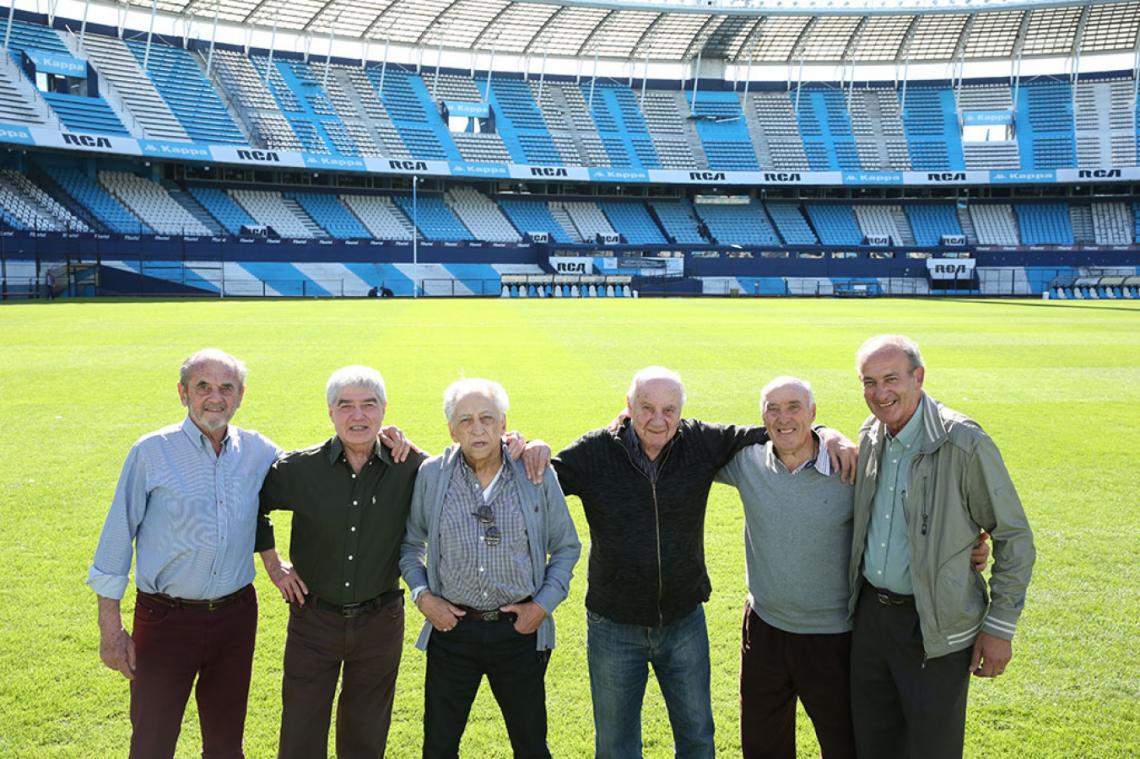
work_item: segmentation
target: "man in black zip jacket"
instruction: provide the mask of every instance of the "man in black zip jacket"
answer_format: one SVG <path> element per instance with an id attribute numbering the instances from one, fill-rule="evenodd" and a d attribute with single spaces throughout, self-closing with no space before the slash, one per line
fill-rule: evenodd
<path id="1" fill-rule="evenodd" d="M 668 709 L 677 758 L 700 759 L 715 756 L 708 639 L 702 604 L 712 591 L 704 559 L 704 522 L 708 496 L 715 475 L 741 448 L 769 440 L 764 428 L 717 425 L 680 417 L 685 397 L 680 375 L 661 367 L 648 367 L 635 374 L 626 399 L 628 416 L 618 429 L 592 430 L 559 453 L 553 462 L 564 492 L 581 497 L 591 536 L 586 604 L 588 623 L 588 658 L 598 759 L 629 759 L 641 757 L 641 707 L 648 675 L 648 664 L 652 664 Z M 853 447 L 847 442 L 849 466 L 853 465 Z M 823 438 L 834 446 L 834 432 Z"/>

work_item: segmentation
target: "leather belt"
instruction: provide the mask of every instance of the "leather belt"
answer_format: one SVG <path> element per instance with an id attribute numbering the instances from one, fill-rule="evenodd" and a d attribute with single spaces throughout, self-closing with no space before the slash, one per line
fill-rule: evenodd
<path id="1" fill-rule="evenodd" d="M 460 619 L 467 620 L 487 622 L 493 622 L 504 620 L 513 622 L 517 620 L 517 614 L 513 612 L 504 612 L 499 609 L 481 610 L 460 604 L 448 602 L 467 613 Z M 527 603 L 533 599 L 529 596 L 515 603 Z"/>
<path id="2" fill-rule="evenodd" d="M 211 611 L 224 607 L 240 599 L 253 588 L 250 584 L 234 592 L 224 596 L 212 599 L 186 599 L 174 597 L 160 593 L 149 593 L 139 590 L 138 595 L 168 607 L 175 608 L 197 609 Z"/>
<path id="3" fill-rule="evenodd" d="M 363 601 L 340 605 L 328 602 L 318 597 L 310 595 L 306 599 L 306 603 L 313 604 L 316 608 L 348 618 L 352 618 L 377 611 L 390 602 L 403 595 L 401 588 L 382 593 L 378 597 Z"/>
<path id="4" fill-rule="evenodd" d="M 868 589 L 874 594 L 879 604 L 887 606 L 911 606 L 915 605 L 915 597 L 912 595 L 899 594 L 889 590 L 880 588 L 867 584 Z"/>

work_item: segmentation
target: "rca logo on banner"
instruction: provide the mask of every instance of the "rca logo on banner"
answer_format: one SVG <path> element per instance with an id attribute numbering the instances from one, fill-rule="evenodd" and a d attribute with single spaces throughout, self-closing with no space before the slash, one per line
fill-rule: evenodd
<path id="1" fill-rule="evenodd" d="M 976 263 L 975 259 L 931 259 L 926 260 L 929 274 L 931 279 L 943 280 L 947 279 L 952 280 L 969 279 L 973 278 Z"/>
<path id="2" fill-rule="evenodd" d="M 90 135 L 80 135 L 68 133 L 62 133 L 62 137 L 64 142 L 69 145 L 84 147 L 106 148 L 110 149 L 112 146 L 111 140 L 106 137 L 98 137 Z"/>

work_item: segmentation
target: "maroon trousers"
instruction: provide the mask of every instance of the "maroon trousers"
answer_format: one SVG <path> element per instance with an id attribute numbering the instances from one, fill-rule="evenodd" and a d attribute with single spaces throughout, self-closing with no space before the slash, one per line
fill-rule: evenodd
<path id="1" fill-rule="evenodd" d="M 186 703 L 194 686 L 202 737 L 203 759 L 242 759 L 242 745 L 257 624 L 257 596 L 250 584 L 229 604 L 213 609 L 177 606 L 140 594 L 136 602 L 132 635 L 136 653 L 136 672 L 130 686 L 132 733 L 130 752 L 131 759 L 160 759 L 174 756 Z"/>
<path id="2" fill-rule="evenodd" d="M 827 634 L 796 634 L 767 625 L 746 602 L 743 623 L 740 685 L 741 699 L 741 729 L 743 756 L 747 759 L 796 759 L 795 729 L 797 696 L 802 701 L 815 729 L 824 759 L 854 759 L 855 755 L 849 684 L 851 633 Z"/>

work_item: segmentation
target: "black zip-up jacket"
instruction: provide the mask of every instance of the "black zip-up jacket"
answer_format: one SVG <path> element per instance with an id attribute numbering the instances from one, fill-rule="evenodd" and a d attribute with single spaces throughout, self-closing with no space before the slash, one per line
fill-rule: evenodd
<path id="1" fill-rule="evenodd" d="M 709 424 L 693 419 L 681 419 L 676 433 L 658 457 L 656 481 L 651 480 L 635 463 L 624 439 L 629 420 L 618 433 L 603 429 L 589 432 L 559 453 L 553 463 L 564 493 L 580 496 L 590 529 L 591 543 L 588 567 L 587 609 L 619 623 L 646 626 L 664 625 L 683 617 L 709 598 L 711 586 L 704 560 L 704 522 L 710 488 L 716 474 L 741 448 L 769 440 L 764 428 Z"/>

